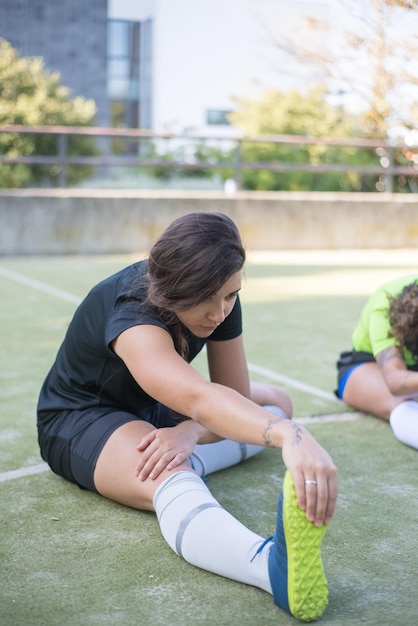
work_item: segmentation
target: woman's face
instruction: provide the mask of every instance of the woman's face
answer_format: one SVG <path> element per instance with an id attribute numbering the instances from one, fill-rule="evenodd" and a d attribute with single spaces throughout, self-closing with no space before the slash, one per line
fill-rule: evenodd
<path id="1" fill-rule="evenodd" d="M 212 296 L 194 307 L 185 311 L 176 311 L 176 314 L 185 327 L 196 336 L 202 338 L 207 338 L 212 334 L 218 325 L 222 323 L 231 312 L 235 303 L 238 293 L 241 288 L 242 275 L 242 271 L 238 271 L 229 278 L 221 288 L 221 289 Z"/>

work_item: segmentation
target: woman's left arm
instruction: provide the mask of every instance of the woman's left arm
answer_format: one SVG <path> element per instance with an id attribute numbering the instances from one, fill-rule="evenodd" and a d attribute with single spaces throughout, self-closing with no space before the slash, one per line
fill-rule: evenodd
<path id="1" fill-rule="evenodd" d="M 242 395 L 247 398 L 251 398 L 250 383 L 248 370 L 243 341 L 242 334 L 233 339 L 222 341 L 207 341 L 207 352 L 209 372 L 211 381 L 233 389 Z"/>

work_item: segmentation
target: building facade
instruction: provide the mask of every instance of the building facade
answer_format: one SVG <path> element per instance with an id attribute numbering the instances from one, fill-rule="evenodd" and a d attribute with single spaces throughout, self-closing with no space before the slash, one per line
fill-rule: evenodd
<path id="1" fill-rule="evenodd" d="M 42 57 L 46 71 L 59 73 L 63 84 L 70 88 L 72 96 L 81 96 L 95 100 L 97 111 L 95 123 L 100 126 L 152 127 L 151 81 L 152 77 L 152 19 L 108 19 L 108 0 L 75 0 L 59 2 L 52 0 L 0 0 L 0 37 L 8 40 L 21 56 Z"/>
<path id="2" fill-rule="evenodd" d="M 57 2 L 50 0 L 0 0 L 0 36 L 10 42 L 21 56 L 43 57 L 46 71 L 60 73 L 62 82 L 70 88 L 73 96 L 81 96 L 94 99 L 97 107 L 97 125 L 107 125 L 109 121 L 107 98 L 107 32 L 108 28 L 107 11 L 107 0 L 76 0 Z"/>
<path id="3" fill-rule="evenodd" d="M 0 37 L 6 39 L 23 56 L 43 56 L 46 70 L 60 73 L 62 82 L 70 88 L 73 95 L 94 99 L 97 109 L 95 124 L 103 126 L 141 127 L 160 132 L 182 133 L 186 131 L 214 136 L 235 134 L 228 121 L 228 113 L 235 108 L 234 97 L 252 97 L 267 87 L 285 88 L 276 69 L 268 75 L 274 63 L 256 12 L 258 4 L 250 0 L 61 0 L 0 0 Z"/>

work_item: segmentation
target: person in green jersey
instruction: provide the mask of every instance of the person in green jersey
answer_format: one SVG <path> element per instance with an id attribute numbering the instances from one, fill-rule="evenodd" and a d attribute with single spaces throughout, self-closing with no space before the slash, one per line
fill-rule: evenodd
<path id="1" fill-rule="evenodd" d="M 418 449 L 418 275 L 408 275 L 391 281 L 380 286 L 368 299 L 362 311 L 352 337 L 352 350 L 341 353 L 337 363 L 338 381 L 337 396 L 353 408 L 380 418 L 389 422 L 397 439 L 408 446 Z"/>

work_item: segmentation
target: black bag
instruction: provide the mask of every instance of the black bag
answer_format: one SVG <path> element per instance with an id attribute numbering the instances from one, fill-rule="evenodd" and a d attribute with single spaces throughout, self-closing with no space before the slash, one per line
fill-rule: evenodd
<path id="1" fill-rule="evenodd" d="M 374 356 L 370 353 L 362 351 L 350 350 L 352 351 L 344 351 L 340 353 L 340 356 L 336 364 L 338 371 L 342 368 L 347 368 L 357 364 L 369 362 L 374 362 L 375 360 Z"/>

